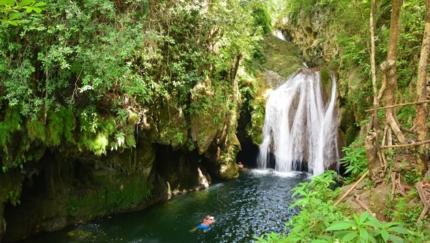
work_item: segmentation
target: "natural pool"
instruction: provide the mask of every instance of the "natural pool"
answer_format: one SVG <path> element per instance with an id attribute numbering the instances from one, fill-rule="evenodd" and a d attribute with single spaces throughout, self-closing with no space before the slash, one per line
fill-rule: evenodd
<path id="1" fill-rule="evenodd" d="M 161 205 L 157 205 L 139 212 L 120 214 L 81 225 L 77 225 L 55 233 L 41 234 L 19 243 L 44 243 L 48 242 L 57 243 L 82 243 L 86 242 L 103 243 L 119 242 L 134 243 L 140 242 L 149 243 L 180 243 L 184 242 L 191 243 L 195 242 L 204 243 L 244 243 L 254 242 L 253 237 L 264 233 L 285 231 L 285 222 L 298 212 L 294 209 L 288 209 L 293 200 L 291 189 L 297 184 L 311 178 L 305 173 L 280 173 L 269 170 L 253 170 L 241 171 L 239 179 L 224 181 L 215 181 L 208 189 L 175 197 L 171 200 Z M 214 215 L 217 221 L 209 232 L 204 233 L 200 231 L 191 234 L 190 230 L 198 225 L 207 214 Z"/>

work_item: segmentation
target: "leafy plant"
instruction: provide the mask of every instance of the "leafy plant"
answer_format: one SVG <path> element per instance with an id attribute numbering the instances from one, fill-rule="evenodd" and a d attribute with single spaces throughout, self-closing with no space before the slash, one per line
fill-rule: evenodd
<path id="1" fill-rule="evenodd" d="M 25 18 L 33 12 L 38 14 L 42 12 L 43 8 L 46 4 L 45 2 L 37 2 L 34 0 L 23 0 L 19 2 L 14 0 L 0 0 L 0 22 L 3 24 L 8 24 L 16 26 L 23 23 L 25 23 L 29 20 Z"/>
<path id="2" fill-rule="evenodd" d="M 344 219 L 346 217 L 333 206 L 332 199 L 336 197 L 338 193 L 330 188 L 335 184 L 336 172 L 332 171 L 327 171 L 324 174 L 314 177 L 312 181 L 301 183 L 293 189 L 293 197 L 297 197 L 293 204 L 289 208 L 297 208 L 301 210 L 299 214 L 293 217 L 290 221 L 286 223 L 286 227 L 289 232 L 288 236 L 274 233 L 266 234 L 258 238 L 259 242 L 309 242 L 314 239 L 319 235 L 323 234 L 325 230 L 331 222 Z"/>
<path id="3" fill-rule="evenodd" d="M 357 179 L 368 169 L 367 165 L 367 161 L 366 152 L 361 140 L 356 140 L 347 147 L 343 147 L 342 151 L 345 152 L 345 156 L 341 160 L 342 165 L 346 166 L 345 174 L 349 174 L 349 178 L 348 178 L 347 182 L 355 181 Z"/>
<path id="4" fill-rule="evenodd" d="M 410 184 L 415 184 L 417 182 L 422 180 L 422 178 L 419 174 L 416 168 L 414 168 L 414 169 L 406 171 L 404 175 L 406 182 L 408 182 Z"/>
<path id="5" fill-rule="evenodd" d="M 339 239 L 343 242 L 355 242 L 359 243 L 372 242 L 390 242 L 399 243 L 404 242 L 403 238 L 398 236 L 404 234 L 409 234 L 408 230 L 405 229 L 400 223 L 394 222 L 381 222 L 371 215 L 366 211 L 364 211 L 359 218 L 358 216 L 353 214 L 354 220 L 345 221 L 332 223 L 325 231 L 328 232 L 333 232 L 333 236 L 335 239 Z"/>
<path id="6" fill-rule="evenodd" d="M 403 197 L 399 198 L 395 205 L 394 217 L 393 218 L 394 220 L 403 222 L 406 224 L 410 225 L 414 225 L 417 221 L 422 210 L 422 205 L 421 203 L 418 207 L 415 203 L 410 203 L 417 198 L 419 193 L 417 191 L 414 187 L 408 194 L 406 197 Z"/>

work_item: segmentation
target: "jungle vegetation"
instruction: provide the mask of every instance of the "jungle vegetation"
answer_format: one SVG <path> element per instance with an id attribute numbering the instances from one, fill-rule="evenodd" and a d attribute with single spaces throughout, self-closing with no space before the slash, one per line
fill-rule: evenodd
<path id="1" fill-rule="evenodd" d="M 358 76 L 341 85 L 341 92 L 347 95 L 343 106 L 353 108 L 360 131 L 343 151 L 345 152 L 342 162 L 346 169 L 345 177 L 341 178 L 334 173 L 329 171 L 307 183 L 302 183 L 293 190 L 298 200 L 290 207 L 299 207 L 302 211 L 287 224 L 286 234 L 272 233 L 256 238 L 259 242 L 428 242 L 430 238 L 428 227 L 429 218 L 428 213 L 430 173 L 428 171 L 428 96 L 426 87 L 429 81 L 430 19 L 430 1 L 350 1 L 306 0 L 308 1 L 289 1 L 282 5 L 290 22 L 298 22 L 297 18 L 306 16 L 310 18 L 322 9 L 330 13 L 327 22 L 329 28 L 336 31 L 336 43 L 341 53 L 336 61 L 340 66 L 341 79 L 358 70 Z M 374 198 L 367 201 L 367 205 L 359 200 L 360 195 L 355 195 L 355 200 L 360 203 L 363 212 L 358 213 L 340 201 L 359 184 L 363 193 Z M 334 189 L 339 181 L 343 182 L 350 191 Z M 377 215 L 369 207 L 380 208 L 382 213 Z M 383 196 L 378 189 L 392 192 Z"/>
<path id="2" fill-rule="evenodd" d="M 190 107 L 190 101 L 193 88 L 197 83 L 206 80 L 216 92 L 215 103 L 224 101 L 228 89 L 235 85 L 239 65 L 245 67 L 258 47 L 258 42 L 271 25 L 265 20 L 263 1 L 154 1 L 148 0 L 126 1 L 52 1 L 38 2 L 30 0 L 18 1 L 0 1 L 2 22 L 0 29 L 0 83 L 0 144 L 2 148 L 2 171 L 20 167 L 28 161 L 38 160 L 31 148 L 45 146 L 56 149 L 66 148 L 78 152 L 89 151 L 97 155 L 104 154 L 107 150 L 134 147 L 136 142 L 133 135 L 136 124 L 143 123 L 144 111 L 159 106 L 167 105 L 181 111 L 184 115 L 205 112 L 210 100 Z M 17 134 L 23 137 L 18 146 L 13 139 Z M 174 135 L 179 138 L 186 140 L 179 134 Z"/>
<path id="3" fill-rule="evenodd" d="M 424 213 L 426 202 L 421 197 L 422 185 L 428 185 L 427 98 L 430 3 L 416 0 L 405 1 L 295 0 L 212 0 L 200 1 L 154 0 L 116 1 L 94 0 L 68 1 L 0 0 L 0 128 L 1 164 L 3 173 L 38 160 L 46 148 L 74 153 L 90 152 L 100 156 L 108 150 L 134 147 L 136 143 L 134 133 L 137 125 L 144 124 L 145 112 L 149 108 L 173 107 L 187 115 L 205 113 L 210 106 L 224 100 L 234 86 L 238 86 L 242 95 L 251 100 L 257 91 L 248 81 L 258 71 L 253 62 L 261 57 L 260 40 L 282 24 L 282 18 L 288 17 L 291 24 L 297 23 L 299 17 L 315 15 L 317 10 L 329 11 L 327 22 L 336 35 L 333 41 L 340 54 L 332 62 L 341 76 L 358 69 L 358 78 L 341 83 L 340 92 L 344 94 L 341 106 L 354 112 L 354 126 L 359 132 L 346 133 L 349 146 L 344 148 L 345 156 L 343 160 L 347 172 L 346 183 L 353 183 L 364 175 L 370 175 L 366 187 L 371 188 L 377 184 L 405 186 L 408 193 L 393 193 L 385 207 L 384 216 L 389 222 L 384 222 L 367 213 L 357 215 L 333 204 L 340 195 L 339 190 L 330 190 L 331 186 L 338 177 L 330 172 L 298 186 L 294 191 L 298 198 L 294 206 L 301 207 L 301 213 L 286 224 L 289 234 L 272 233 L 259 237 L 258 242 L 419 242 L 425 239 L 429 240 L 428 215 Z M 193 88 L 200 83 L 210 84 L 214 91 L 215 102 L 205 99 L 205 94 L 193 93 Z M 19 203 L 19 193 L 12 190 L 7 199 L 13 204 Z M 199 105 L 190 105 L 192 96 L 202 96 Z M 189 141 L 180 133 L 174 132 L 179 141 Z M 252 114 L 261 118 L 262 109 L 254 109 Z M 385 69 L 379 69 L 379 64 L 385 64 Z"/>

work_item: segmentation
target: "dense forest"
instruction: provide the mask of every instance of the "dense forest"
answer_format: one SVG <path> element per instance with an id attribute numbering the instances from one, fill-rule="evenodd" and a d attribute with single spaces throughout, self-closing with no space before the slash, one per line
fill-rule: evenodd
<path id="1" fill-rule="evenodd" d="M 0 0 L 0 165 L 0 241 L 13 242 L 41 231 L 56 231 L 71 224 L 117 213 L 143 209 L 169 199 L 174 195 L 207 188 L 213 178 L 230 179 L 238 177 L 237 155 L 250 147 L 256 149 L 261 140 L 267 85 L 262 77 L 264 70 L 273 70 L 286 78 L 299 69 L 301 63 L 321 71 L 323 80 L 333 73 L 339 82 L 337 92 L 340 115 L 339 133 L 343 140 L 342 174 L 330 171 L 296 187 L 293 195 L 298 197 L 292 207 L 301 207 L 300 213 L 286 224 L 289 235 L 273 233 L 260 236 L 257 242 L 426 242 L 430 240 L 429 230 L 430 176 L 428 170 L 428 97 L 430 34 L 430 1 L 322 0 L 180 0 L 138 0 L 118 1 L 90 0 L 70 1 Z M 281 32 L 289 44 L 278 44 L 273 36 L 276 31 Z M 361 207 L 350 207 L 354 199 Z"/>

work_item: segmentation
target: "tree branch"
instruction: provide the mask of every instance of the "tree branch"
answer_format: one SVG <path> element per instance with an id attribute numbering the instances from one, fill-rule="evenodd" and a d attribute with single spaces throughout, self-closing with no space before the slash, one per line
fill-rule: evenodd
<path id="1" fill-rule="evenodd" d="M 428 143 L 430 143 L 430 140 L 426 140 L 424 141 L 418 142 L 407 144 L 392 145 L 388 146 L 381 146 L 381 148 L 392 148 L 409 147 L 416 146 Z"/>
<path id="2" fill-rule="evenodd" d="M 398 104 L 390 106 L 382 107 L 377 108 L 379 109 L 387 109 L 399 107 L 408 105 L 421 104 L 426 103 L 430 103 L 430 100 L 426 100 L 422 101 L 414 102 Z M 373 111 L 373 109 L 369 109 L 364 111 L 369 112 Z"/>

